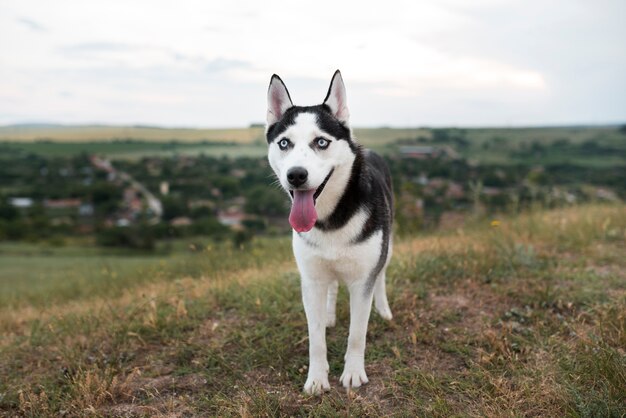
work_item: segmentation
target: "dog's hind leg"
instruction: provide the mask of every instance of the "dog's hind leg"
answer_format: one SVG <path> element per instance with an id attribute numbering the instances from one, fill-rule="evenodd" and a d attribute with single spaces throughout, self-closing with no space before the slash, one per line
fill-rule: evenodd
<path id="1" fill-rule="evenodd" d="M 375 283 L 374 290 L 374 301 L 376 310 L 383 319 L 390 320 L 392 319 L 392 314 L 389 305 L 386 293 L 386 276 L 384 270 L 377 279 Z"/>
<path id="2" fill-rule="evenodd" d="M 326 326 L 331 327 L 335 326 L 336 320 L 336 306 L 338 290 L 338 281 L 335 280 L 329 284 L 328 289 L 327 307 Z"/>
<path id="3" fill-rule="evenodd" d="M 369 317 L 371 311 L 373 292 L 366 291 L 366 280 L 360 280 L 349 285 L 350 299 L 350 327 L 349 332 L 348 345 L 345 357 L 345 366 L 340 381 L 344 387 L 359 387 L 363 384 L 368 383 L 368 379 L 364 367 L 364 358 L 366 339 L 366 335 Z"/>

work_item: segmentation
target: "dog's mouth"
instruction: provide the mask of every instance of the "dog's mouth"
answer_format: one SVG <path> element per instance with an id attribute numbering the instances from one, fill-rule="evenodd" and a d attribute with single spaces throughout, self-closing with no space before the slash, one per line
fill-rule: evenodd
<path id="1" fill-rule="evenodd" d="M 329 173 L 324 180 L 316 190 L 313 196 L 314 203 L 316 203 L 316 201 L 319 196 L 322 192 L 327 183 L 334 171 L 334 167 Z M 292 198 L 294 197 L 294 191 L 295 190 L 291 189 L 288 191 Z"/>
<path id="2" fill-rule="evenodd" d="M 331 169 L 331 170 L 324 180 L 317 189 L 303 190 L 289 190 L 289 192 L 293 198 L 289 221 L 294 230 L 298 232 L 309 232 L 313 227 L 317 219 L 317 213 L 315 207 L 316 201 L 324 189 L 335 169 Z"/>

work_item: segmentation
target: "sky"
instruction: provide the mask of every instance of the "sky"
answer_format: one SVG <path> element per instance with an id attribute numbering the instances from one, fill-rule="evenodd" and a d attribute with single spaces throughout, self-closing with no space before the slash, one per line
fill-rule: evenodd
<path id="1" fill-rule="evenodd" d="M 33 123 L 152 125 L 172 127 L 240 127 L 265 122 L 267 85 L 273 72 L 284 80 L 296 105 L 321 104 L 334 70 L 340 69 L 345 80 L 352 126 L 509 126 L 626 123 L 626 0 L 439 0 L 333 1 L 299 2 L 295 1 L 119 0 L 0 0 L 0 124 Z"/>

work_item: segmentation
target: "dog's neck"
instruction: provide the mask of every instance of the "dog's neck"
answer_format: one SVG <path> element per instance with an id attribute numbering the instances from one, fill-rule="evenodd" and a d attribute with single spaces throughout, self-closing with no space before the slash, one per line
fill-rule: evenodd
<path id="1" fill-rule="evenodd" d="M 341 207 L 343 203 L 349 199 L 357 199 L 359 196 L 359 179 L 362 176 L 364 155 L 361 146 L 356 146 L 354 152 L 354 157 L 350 163 L 335 167 L 334 171 L 326 186 L 316 202 L 316 209 L 318 216 L 318 220 L 316 226 L 324 228 L 329 224 L 333 224 L 337 214 L 337 209 Z"/>

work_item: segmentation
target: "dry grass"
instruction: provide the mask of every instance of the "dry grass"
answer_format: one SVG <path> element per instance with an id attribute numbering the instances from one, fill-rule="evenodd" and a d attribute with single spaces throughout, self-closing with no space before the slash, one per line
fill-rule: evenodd
<path id="1" fill-rule="evenodd" d="M 138 140 L 161 141 L 168 142 L 174 140 L 185 142 L 208 141 L 214 141 L 244 143 L 251 143 L 258 140 L 264 140 L 264 129 L 260 127 L 254 128 L 208 129 L 196 129 L 144 127 L 118 126 L 45 126 L 41 127 L 17 126 L 0 128 L 0 140 L 21 141 L 31 141 L 44 140 L 68 142 L 90 142 L 131 139 Z"/>
<path id="2" fill-rule="evenodd" d="M 368 334 L 367 367 L 370 383 L 357 391 L 345 392 L 338 383 L 349 320 L 345 292 L 340 293 L 337 327 L 328 333 L 332 391 L 319 398 L 301 395 L 307 360 L 306 324 L 299 297 L 298 277 L 293 264 L 276 261 L 267 266 L 218 275 L 151 283 L 110 301 L 99 297 L 57 305 L 43 311 L 25 307 L 10 314 L 2 311 L 3 342 L 0 353 L 0 409 L 6 416 L 305 416 L 623 416 L 626 412 L 626 258 L 626 211 L 624 206 L 589 206 L 500 218 L 499 227 L 491 227 L 488 219 L 457 230 L 396 243 L 388 288 L 394 319 L 390 324 L 373 314 Z"/>

